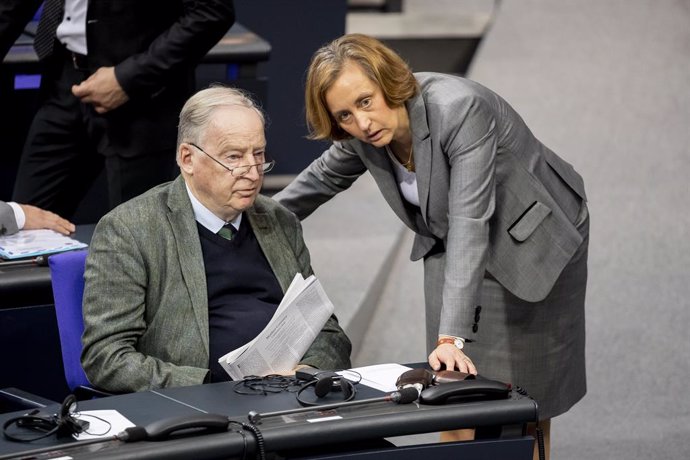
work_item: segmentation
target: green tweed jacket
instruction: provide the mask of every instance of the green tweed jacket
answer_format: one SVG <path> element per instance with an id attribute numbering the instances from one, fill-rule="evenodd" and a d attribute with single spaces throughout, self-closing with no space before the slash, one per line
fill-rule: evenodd
<path id="1" fill-rule="evenodd" d="M 207 289 L 201 246 L 192 207 L 181 176 L 172 182 L 161 185 L 119 206 L 101 219 L 94 232 L 86 264 L 83 311 L 84 325 L 82 363 L 87 376 L 93 385 L 114 392 L 140 391 L 156 388 L 202 384 L 209 371 L 209 334 Z M 271 199 L 259 195 L 253 207 L 244 212 L 284 292 L 297 272 L 306 277 L 312 273 L 309 253 L 303 240 L 301 226 L 295 216 Z M 332 315 L 300 363 L 324 369 L 350 368 L 351 343 L 335 319 Z"/>

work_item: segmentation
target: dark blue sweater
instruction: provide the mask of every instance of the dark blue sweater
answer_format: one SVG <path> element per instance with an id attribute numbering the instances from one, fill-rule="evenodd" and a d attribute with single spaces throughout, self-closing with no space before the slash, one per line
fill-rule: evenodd
<path id="1" fill-rule="evenodd" d="M 220 357 L 253 339 L 269 322 L 282 298 L 283 293 L 278 281 L 262 251 L 247 218 L 243 220 L 237 235 L 230 241 L 197 224 L 200 238 L 206 274 L 208 295 L 209 333 L 211 382 L 231 380 L 226 371 L 217 363 Z"/>

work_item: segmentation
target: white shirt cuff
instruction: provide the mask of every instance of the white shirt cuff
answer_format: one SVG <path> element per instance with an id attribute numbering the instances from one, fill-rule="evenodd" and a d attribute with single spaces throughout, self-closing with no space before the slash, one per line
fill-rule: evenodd
<path id="1" fill-rule="evenodd" d="M 21 207 L 17 203 L 13 202 L 8 202 L 7 204 L 13 209 L 17 226 L 19 230 L 23 229 L 23 228 L 25 224 L 25 215 Z"/>

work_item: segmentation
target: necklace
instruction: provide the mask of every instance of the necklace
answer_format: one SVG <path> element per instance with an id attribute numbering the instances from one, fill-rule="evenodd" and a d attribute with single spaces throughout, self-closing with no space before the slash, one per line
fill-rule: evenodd
<path id="1" fill-rule="evenodd" d="M 409 155 L 407 161 L 403 163 L 401 163 L 403 167 L 405 167 L 408 172 L 413 172 L 415 171 L 415 167 L 413 153 L 413 149 L 411 146 Z"/>

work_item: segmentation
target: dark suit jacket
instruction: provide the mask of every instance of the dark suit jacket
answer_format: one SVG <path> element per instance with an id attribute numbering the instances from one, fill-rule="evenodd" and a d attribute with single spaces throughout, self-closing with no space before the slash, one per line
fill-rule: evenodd
<path id="1" fill-rule="evenodd" d="M 174 148 L 176 139 L 177 117 L 184 102 L 194 90 L 194 69 L 199 60 L 222 38 L 234 21 L 234 8 L 232 0 L 88 0 L 86 40 L 87 42 L 89 67 L 92 72 L 102 66 L 114 66 L 118 82 L 130 97 L 130 101 L 104 116 L 106 120 L 106 144 L 101 147 L 106 154 L 139 155 Z M 4 56 L 35 13 L 42 0 L 2 0 L 0 7 L 0 57 Z"/>
<path id="2" fill-rule="evenodd" d="M 193 210 L 181 176 L 174 181 L 160 186 L 118 207 L 101 219 L 93 235 L 86 264 L 84 302 L 84 324 L 82 364 L 91 383 L 103 389 L 114 391 L 137 391 L 163 387 L 199 384 L 205 380 L 209 365 L 209 332 L 206 278 L 200 240 Z M 283 290 L 287 289 L 296 273 L 311 275 L 310 257 L 302 237 L 301 225 L 293 214 L 267 198 L 258 196 L 254 206 L 245 212 L 259 243 Z M 332 316 L 300 362 L 323 369 L 349 368 L 351 343 Z"/>
<path id="3" fill-rule="evenodd" d="M 489 272 L 507 289 L 521 299 L 534 302 L 545 298 L 583 240 L 574 225 L 585 195 L 583 181 L 573 168 L 536 139 L 516 112 L 499 96 L 477 83 L 458 77 L 432 73 L 420 73 L 416 75 L 421 92 L 406 103 L 411 125 L 420 208 L 416 209 L 402 200 L 392 166 L 385 151 L 354 139 L 335 143 L 274 198 L 302 218 L 339 192 L 348 188 L 360 175 L 369 170 L 390 206 L 406 225 L 416 232 L 411 258 L 416 261 L 429 253 L 435 245 L 446 251 L 445 273 L 442 278 L 425 277 L 425 290 L 443 291 L 443 306 L 426 306 L 441 309 L 433 314 L 440 317 L 441 333 L 470 338 L 476 306 L 481 304 L 481 287 L 485 272 Z"/>

